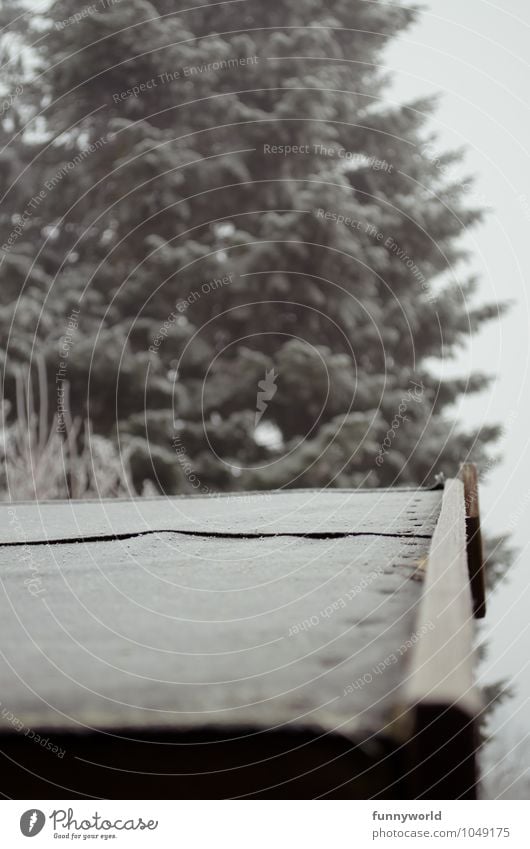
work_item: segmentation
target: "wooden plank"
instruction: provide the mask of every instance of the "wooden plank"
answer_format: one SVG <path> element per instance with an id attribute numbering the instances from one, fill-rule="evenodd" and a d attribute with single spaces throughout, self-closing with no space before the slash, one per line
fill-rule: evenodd
<path id="1" fill-rule="evenodd" d="M 441 492 L 420 490 L 348 491 L 344 490 L 294 491 L 269 493 L 242 494 L 188 498 L 138 499 L 127 501 L 80 501 L 10 504 L 0 504 L 0 544 L 105 538 L 157 531 L 178 531 L 191 534 L 246 535 L 304 534 L 323 535 L 355 533 L 380 534 L 432 535 L 441 505 Z"/>
<path id="2" fill-rule="evenodd" d="M 480 522 L 478 470 L 475 464 L 467 463 L 462 465 L 460 472 L 460 477 L 464 485 L 464 494 L 466 517 L 467 558 L 473 601 L 474 614 L 476 618 L 483 618 L 486 614 L 485 567 Z"/>
<path id="3" fill-rule="evenodd" d="M 425 637 L 418 641 L 407 687 L 407 694 L 411 704 L 421 701 L 456 705 L 473 717 L 480 708 L 480 701 L 473 683 L 473 614 L 466 555 L 464 488 L 460 480 L 447 480 L 444 490 L 442 508 L 429 551 L 426 576 L 417 627 L 426 626 Z"/>
<path id="4" fill-rule="evenodd" d="M 476 744 L 475 720 L 482 706 L 473 678 L 473 608 L 467 567 L 464 486 L 460 480 L 448 480 L 445 485 L 442 508 L 429 553 L 417 627 L 425 635 L 417 642 L 405 687 L 406 702 L 412 710 L 413 723 L 407 750 L 411 765 L 410 773 L 417 798 L 475 798 L 477 781 L 475 760 Z"/>

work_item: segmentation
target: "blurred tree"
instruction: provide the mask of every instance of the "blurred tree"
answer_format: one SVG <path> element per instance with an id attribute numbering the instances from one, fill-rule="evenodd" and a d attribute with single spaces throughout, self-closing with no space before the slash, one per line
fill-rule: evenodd
<path id="1" fill-rule="evenodd" d="M 485 321 L 498 315 L 499 305 L 476 306 L 473 281 L 460 277 L 465 257 L 459 238 L 481 215 L 466 203 L 467 185 L 450 178 L 450 165 L 462 158 L 459 152 L 433 157 L 429 125 L 430 101 L 394 106 L 386 97 L 389 81 L 379 65 L 385 44 L 413 22 L 416 12 L 395 2 L 382 5 L 354 0 L 299 0 L 295 3 L 228 0 L 214 5 L 187 0 L 181 12 L 169 0 L 99 0 L 82 8 L 73 0 L 59 0 L 25 34 L 38 67 L 20 96 L 23 146 L 8 143 L 2 164 L 9 199 L 2 224 L 9 232 L 28 199 L 44 192 L 38 210 L 3 256 L 3 324 L 14 321 L 19 330 L 8 351 L 6 393 L 12 392 L 11 361 L 30 356 L 35 337 L 47 358 L 50 384 L 56 385 L 71 310 L 79 308 L 78 329 L 66 356 L 72 414 L 90 418 L 94 432 L 120 439 L 127 450 L 137 488 L 147 479 L 166 492 L 297 486 L 344 486 L 425 483 L 435 469 L 451 473 L 466 456 L 480 462 L 497 429 L 463 433 L 453 419 L 454 405 L 463 394 L 484 389 L 487 378 L 439 379 L 435 361 L 453 356 Z M 14 306 L 22 289 L 34 303 Z M 24 172 L 17 157 L 32 165 Z"/>

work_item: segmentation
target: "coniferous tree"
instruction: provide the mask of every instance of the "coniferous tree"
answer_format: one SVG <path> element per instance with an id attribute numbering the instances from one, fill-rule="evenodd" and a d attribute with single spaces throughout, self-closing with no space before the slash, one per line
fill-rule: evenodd
<path id="1" fill-rule="evenodd" d="M 463 434 L 451 413 L 462 393 L 483 389 L 487 378 L 439 380 L 432 362 L 453 356 L 484 321 L 497 315 L 498 305 L 475 306 L 473 281 L 464 277 L 461 236 L 481 215 L 466 204 L 466 187 L 449 179 L 446 166 L 460 158 L 459 152 L 436 158 L 428 153 L 430 101 L 393 106 L 385 98 L 389 82 L 379 65 L 386 42 L 413 22 L 416 12 L 397 3 L 381 5 L 354 0 L 300 0 L 295 4 L 257 0 L 206 5 L 199 0 L 187 0 L 181 11 L 165 0 L 102 0 L 82 9 L 72 0 L 59 0 L 35 25 L 35 74 L 24 94 L 22 145 L 5 149 L 29 164 L 23 180 L 3 172 L 11 197 L 2 225 L 22 208 L 25 197 L 44 192 L 38 211 L 6 254 L 2 268 L 4 323 L 18 327 L 15 349 L 8 349 L 5 392 L 12 392 L 11 363 L 30 355 L 35 338 L 46 353 L 50 384 L 55 388 L 68 317 L 78 309 L 78 331 L 68 351 L 67 372 L 72 410 L 89 418 L 95 431 L 120 441 L 131 453 L 136 488 L 148 479 L 164 492 L 304 486 L 369 486 L 426 482 L 434 470 L 452 471 L 468 455 L 480 460 L 496 429 Z M 15 303 L 22 288 L 33 297 L 33 309 Z"/>

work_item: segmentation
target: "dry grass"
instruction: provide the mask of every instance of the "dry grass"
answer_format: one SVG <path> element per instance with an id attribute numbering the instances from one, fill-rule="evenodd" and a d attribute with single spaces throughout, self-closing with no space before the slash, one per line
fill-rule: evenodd
<path id="1" fill-rule="evenodd" d="M 46 374 L 44 362 L 38 360 L 38 404 L 36 400 L 29 370 L 20 370 L 16 380 L 16 415 L 13 423 L 7 423 L 10 410 L 5 399 L 2 408 L 0 452 L 2 463 L 0 474 L 0 499 L 6 501 L 129 496 L 134 494 L 130 476 L 127 452 L 119 454 L 112 442 L 91 432 L 89 423 L 71 418 L 68 412 L 68 386 L 65 382 L 65 412 L 60 422 L 57 412 L 50 423 Z"/>

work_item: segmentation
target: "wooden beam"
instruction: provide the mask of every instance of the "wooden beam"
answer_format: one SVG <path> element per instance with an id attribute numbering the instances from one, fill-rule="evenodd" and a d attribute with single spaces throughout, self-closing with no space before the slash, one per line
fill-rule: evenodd
<path id="1" fill-rule="evenodd" d="M 467 555 L 469 575 L 473 600 L 474 617 L 483 618 L 486 612 L 485 570 L 480 522 L 478 483 L 478 474 L 476 464 L 466 463 L 461 466 L 459 477 L 463 481 L 466 515 L 466 525 Z"/>
<path id="2" fill-rule="evenodd" d="M 468 575 L 464 491 L 463 482 L 455 479 L 446 481 L 440 516 L 433 536 L 426 569 L 426 578 L 417 621 L 417 633 L 422 635 L 415 647 L 405 687 L 406 701 L 412 713 L 412 728 L 406 749 L 413 796 L 420 798 L 475 798 L 477 781 L 475 761 L 476 741 L 475 720 L 481 709 L 481 702 L 473 680 L 473 606 Z"/>

